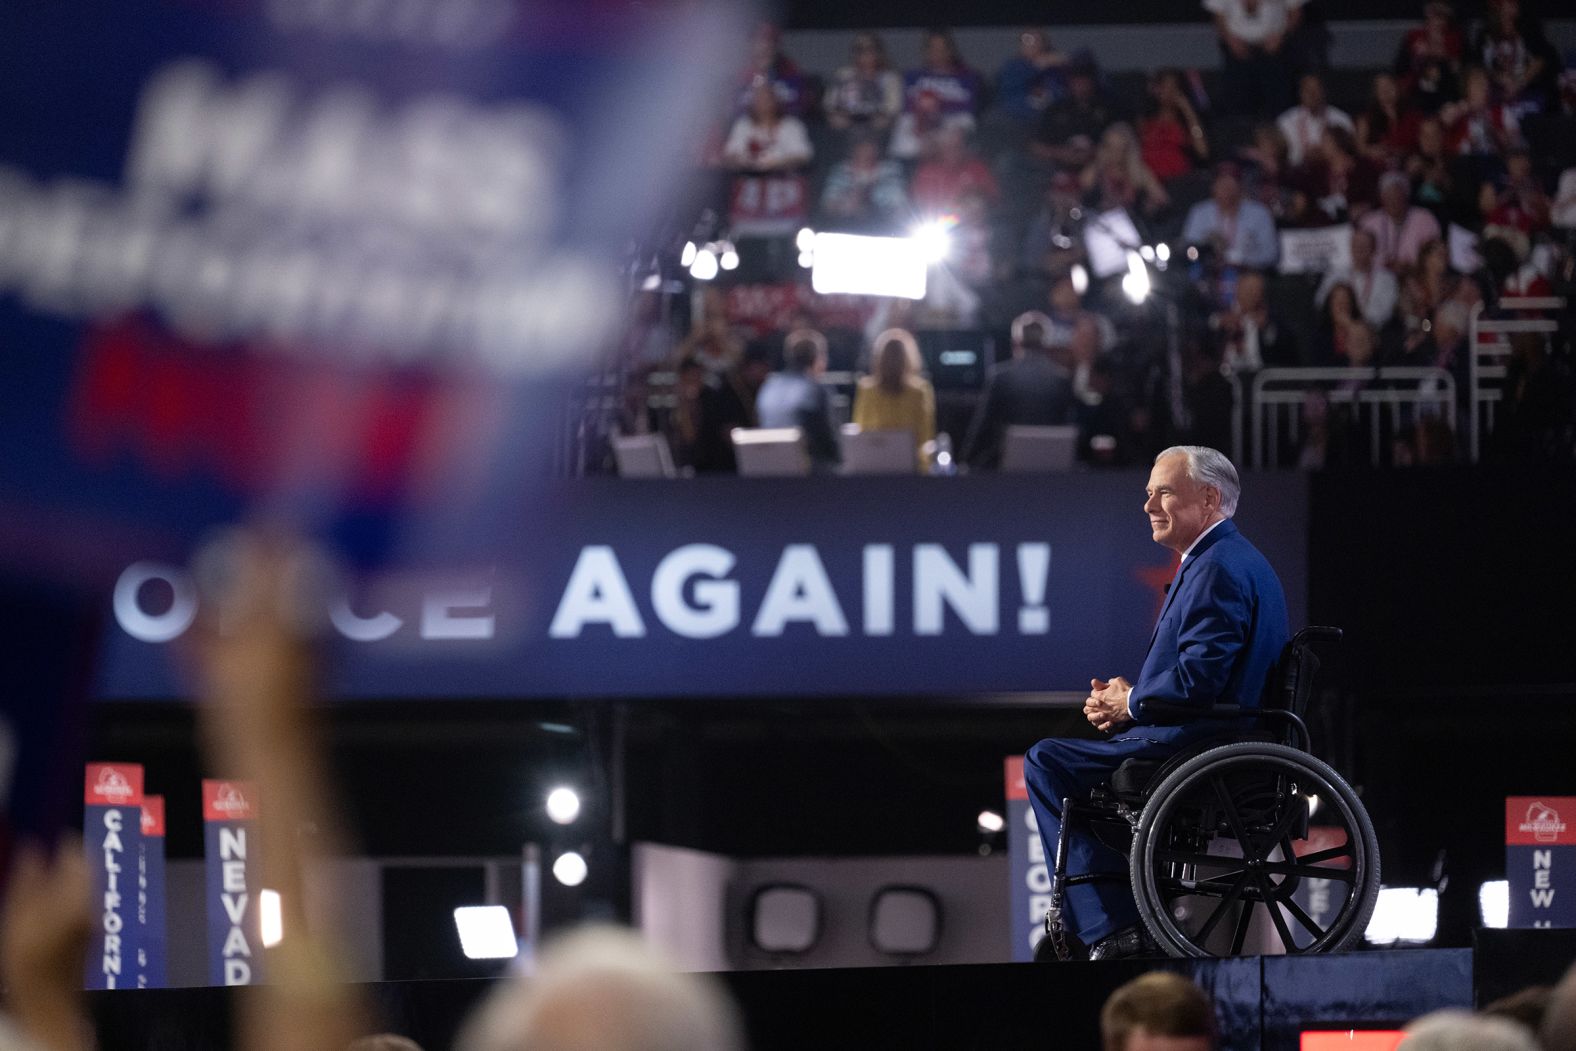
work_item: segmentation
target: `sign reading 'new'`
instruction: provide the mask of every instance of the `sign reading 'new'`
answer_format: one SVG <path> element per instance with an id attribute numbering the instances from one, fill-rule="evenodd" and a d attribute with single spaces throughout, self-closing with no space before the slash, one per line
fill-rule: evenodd
<path id="1" fill-rule="evenodd" d="M 211 985 L 253 985 L 262 979 L 262 946 L 259 915 L 260 868 L 255 850 L 256 799 L 252 786 L 244 781 L 204 780 L 203 790 L 209 971 Z"/>
<path id="2" fill-rule="evenodd" d="M 1507 797 L 1506 802 L 1506 865 L 1509 893 L 1509 926 L 1513 928 L 1530 927 L 1576 927 L 1576 797 Z"/>

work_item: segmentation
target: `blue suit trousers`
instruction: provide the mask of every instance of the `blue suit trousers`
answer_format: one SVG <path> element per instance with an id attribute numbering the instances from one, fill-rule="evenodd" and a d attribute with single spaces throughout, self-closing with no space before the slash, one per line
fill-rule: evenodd
<path id="1" fill-rule="evenodd" d="M 1052 738 L 1040 741 L 1025 754 L 1024 777 L 1048 864 L 1053 864 L 1061 825 L 1063 799 L 1084 799 L 1093 788 L 1107 781 L 1121 763 L 1132 758 L 1166 758 L 1180 749 L 1177 744 L 1134 737 L 1119 737 L 1107 740 Z M 1086 946 L 1140 921 L 1127 877 L 1128 861 L 1125 855 L 1099 841 L 1087 826 L 1078 826 L 1069 831 L 1067 874 L 1112 873 L 1124 877 L 1118 881 L 1100 881 L 1067 887 L 1064 898 L 1064 922 Z"/>

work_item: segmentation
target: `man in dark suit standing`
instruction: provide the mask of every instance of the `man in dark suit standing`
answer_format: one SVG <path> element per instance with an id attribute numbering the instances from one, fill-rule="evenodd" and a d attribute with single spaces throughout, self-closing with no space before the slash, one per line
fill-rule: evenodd
<path id="1" fill-rule="evenodd" d="M 1052 738 L 1040 741 L 1025 756 L 1025 777 L 1048 859 L 1055 856 L 1063 799 L 1085 796 L 1128 758 L 1163 758 L 1223 730 L 1220 723 L 1201 719 L 1161 725 L 1146 708 L 1151 701 L 1202 709 L 1223 703 L 1258 709 L 1275 666 L 1290 636 L 1284 591 L 1271 565 L 1231 522 L 1241 489 L 1237 473 L 1227 456 L 1207 447 L 1187 446 L 1168 449 L 1157 456 L 1146 490 L 1145 508 L 1154 541 L 1182 555 L 1136 684 L 1120 676 L 1093 680 L 1083 710 L 1090 724 L 1110 737 L 1098 740 Z M 1110 959 L 1152 952 L 1125 879 L 1071 885 L 1065 894 L 1064 923 L 1090 949 L 1090 959 Z M 1068 843 L 1068 873 L 1126 872 L 1126 858 L 1083 829 L 1074 829 Z"/>
<path id="2" fill-rule="evenodd" d="M 1005 429 L 1012 425 L 1063 425 L 1074 423 L 1075 402 L 1070 372 L 1053 359 L 1049 318 L 1031 313 L 1020 318 L 1015 327 L 1012 363 L 992 375 L 972 421 L 962 451 L 963 461 L 978 469 L 993 469 L 999 465 Z"/>

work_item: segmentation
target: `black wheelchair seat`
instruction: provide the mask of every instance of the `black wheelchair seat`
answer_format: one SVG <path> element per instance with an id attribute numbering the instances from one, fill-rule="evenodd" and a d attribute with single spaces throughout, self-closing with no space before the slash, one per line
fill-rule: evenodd
<path id="1" fill-rule="evenodd" d="M 1167 757 L 1129 759 L 1120 764 L 1110 777 L 1107 787 L 1108 794 L 1118 802 L 1137 808 L 1143 805 L 1154 788 L 1175 768 L 1194 756 L 1224 744 L 1251 742 L 1270 743 L 1277 741 L 1276 734 L 1262 731 L 1248 731 L 1210 737 Z"/>

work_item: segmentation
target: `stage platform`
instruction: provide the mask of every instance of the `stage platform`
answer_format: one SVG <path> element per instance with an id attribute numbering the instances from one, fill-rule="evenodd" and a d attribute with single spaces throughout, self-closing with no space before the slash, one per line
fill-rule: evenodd
<path id="1" fill-rule="evenodd" d="M 1421 1013 L 1444 1007 L 1472 1007 L 1532 984 L 1555 981 L 1576 955 L 1576 930 L 1482 932 L 1475 948 L 1362 952 L 1320 957 L 1247 957 L 1217 961 L 1143 961 L 1100 963 L 1007 964 L 733 972 L 722 976 L 742 1007 L 754 1051 L 801 1051 L 805 1049 L 1097 1049 L 1097 1016 L 1103 1000 L 1116 986 L 1149 969 L 1164 967 L 1188 973 L 1211 991 L 1219 1007 L 1224 1049 L 1231 1051 L 1296 1051 L 1304 1029 L 1395 1028 Z M 228 1047 L 229 991 L 216 988 L 92 993 L 102 1051 L 212 1051 Z M 460 1021 L 491 981 L 383 982 L 366 988 L 387 1028 L 416 1038 L 427 1051 L 446 1051 Z"/>

